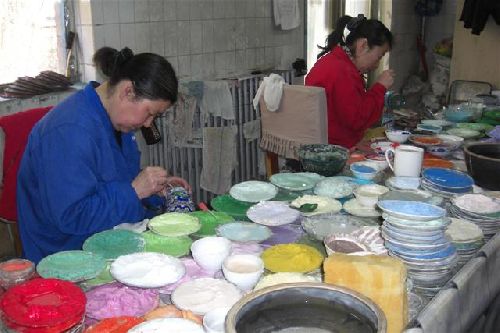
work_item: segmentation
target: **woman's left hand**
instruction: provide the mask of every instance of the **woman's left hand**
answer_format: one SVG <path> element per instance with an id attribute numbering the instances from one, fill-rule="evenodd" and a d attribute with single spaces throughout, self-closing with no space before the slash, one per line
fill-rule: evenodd
<path id="1" fill-rule="evenodd" d="M 192 189 L 188 182 L 184 179 L 179 177 L 171 176 L 166 178 L 166 190 L 173 187 L 181 187 L 185 188 L 188 193 L 190 194 L 192 193 Z"/>

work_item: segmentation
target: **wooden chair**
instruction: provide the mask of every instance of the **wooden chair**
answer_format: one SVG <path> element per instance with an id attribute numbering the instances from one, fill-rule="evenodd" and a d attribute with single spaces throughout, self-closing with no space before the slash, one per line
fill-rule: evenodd
<path id="1" fill-rule="evenodd" d="M 48 107 L 32 109 L 0 117 L 0 155 L 1 161 L 0 165 L 2 170 L 0 174 L 2 180 L 0 198 L 0 221 L 7 224 L 10 239 L 14 245 L 16 256 L 22 256 L 22 246 L 19 235 L 17 224 L 16 196 L 17 176 L 18 169 L 32 128 L 52 107 Z"/>
<path id="2" fill-rule="evenodd" d="M 282 97 L 279 109 L 274 112 L 268 111 L 262 96 L 259 104 L 261 116 L 261 121 L 262 135 L 260 145 L 261 148 L 266 151 L 266 172 L 268 177 L 279 171 L 278 162 L 278 157 L 299 160 L 298 151 L 302 144 L 328 143 L 327 122 L 327 110 L 326 97 L 324 89 L 319 87 L 296 85 L 284 85 Z"/>

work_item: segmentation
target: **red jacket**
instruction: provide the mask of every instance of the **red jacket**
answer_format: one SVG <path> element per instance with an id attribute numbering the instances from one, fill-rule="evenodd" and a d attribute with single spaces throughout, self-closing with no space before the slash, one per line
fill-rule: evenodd
<path id="1" fill-rule="evenodd" d="M 370 89 L 366 90 L 364 80 L 352 61 L 341 47 L 337 46 L 330 52 L 320 58 L 315 64 L 306 77 L 305 84 L 311 86 L 316 86 L 325 88 L 327 100 L 328 114 L 328 140 L 330 144 L 335 144 L 350 148 L 357 144 L 363 138 L 364 132 L 380 119 L 383 111 L 386 88 L 379 83 L 375 83 Z"/>

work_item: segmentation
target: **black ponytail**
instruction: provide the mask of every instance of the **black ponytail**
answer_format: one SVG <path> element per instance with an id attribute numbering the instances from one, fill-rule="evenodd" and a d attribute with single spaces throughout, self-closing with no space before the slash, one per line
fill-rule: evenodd
<path id="1" fill-rule="evenodd" d="M 120 51 L 109 47 L 104 47 L 96 51 L 93 57 L 93 61 L 97 68 L 101 70 L 103 74 L 109 78 L 109 85 L 112 90 L 121 80 L 129 80 L 134 84 L 135 95 L 139 98 L 145 98 L 153 100 L 167 100 L 174 104 L 177 100 L 178 84 L 174 69 L 166 59 L 156 54 L 149 53 L 133 54 L 132 50 L 126 47 Z"/>
<path id="2" fill-rule="evenodd" d="M 375 46 L 381 46 L 388 44 L 389 48 L 392 48 L 393 38 L 392 34 L 386 26 L 380 21 L 372 19 L 367 19 L 361 14 L 354 18 L 347 15 L 341 17 L 338 21 L 335 30 L 327 37 L 325 47 L 318 46 L 322 51 L 318 54 L 318 58 L 331 51 L 337 45 L 350 47 L 351 52 L 354 56 L 354 42 L 361 38 L 367 38 L 368 46 L 371 48 Z M 350 32 L 344 40 L 344 31 L 346 27 Z"/>

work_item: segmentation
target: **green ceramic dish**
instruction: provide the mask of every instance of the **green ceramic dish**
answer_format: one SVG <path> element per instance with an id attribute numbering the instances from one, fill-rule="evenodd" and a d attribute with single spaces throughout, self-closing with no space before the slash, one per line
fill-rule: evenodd
<path id="1" fill-rule="evenodd" d="M 201 224 L 201 228 L 192 236 L 198 237 L 213 236 L 216 234 L 216 228 L 220 225 L 233 222 L 236 220 L 232 216 L 223 212 L 213 211 L 196 211 L 189 214 L 196 217 L 197 217 Z"/>
<path id="2" fill-rule="evenodd" d="M 233 217 L 234 219 L 244 221 L 249 221 L 246 215 L 247 210 L 255 204 L 253 203 L 240 201 L 235 199 L 229 195 L 225 194 L 216 197 L 211 200 L 211 205 L 213 209 L 219 212 L 223 212 Z"/>
<path id="3" fill-rule="evenodd" d="M 455 125 L 459 128 L 464 128 L 472 130 L 477 131 L 487 132 L 494 128 L 492 125 L 484 123 L 458 123 Z"/>
<path id="4" fill-rule="evenodd" d="M 40 261 L 37 266 L 37 271 L 40 276 L 44 278 L 55 278 L 75 282 L 79 282 L 94 278 L 100 274 L 106 267 L 106 261 L 102 256 L 89 252 L 76 250 L 74 251 L 63 251 L 47 256 Z"/>
<path id="5" fill-rule="evenodd" d="M 465 139 L 479 138 L 480 137 L 484 135 L 482 133 L 478 131 L 465 128 L 453 128 L 448 130 L 447 129 L 446 133 L 464 138 Z"/>
<path id="6" fill-rule="evenodd" d="M 269 179 L 271 183 L 279 187 L 289 191 L 303 191 L 311 189 L 316 185 L 317 181 L 313 180 L 312 178 L 295 173 L 279 173 L 272 175 Z"/>
<path id="7" fill-rule="evenodd" d="M 116 230 L 109 230 L 94 234 L 85 241 L 82 247 L 84 251 L 88 251 L 99 255 L 108 260 L 113 260 L 122 255 L 124 255 L 144 251 L 144 239 L 140 234 L 127 230 L 118 229 Z"/>
<path id="8" fill-rule="evenodd" d="M 94 278 L 85 281 L 80 285 L 85 289 L 89 289 L 93 287 L 113 282 L 116 280 L 111 276 L 110 269 L 110 262 L 108 262 L 104 270 L 100 273 Z"/>
<path id="9" fill-rule="evenodd" d="M 143 236 L 145 240 L 145 252 L 155 252 L 173 256 L 176 257 L 180 257 L 185 255 L 189 253 L 192 242 L 191 238 L 187 236 L 171 237 L 162 236 L 155 233 L 151 231 L 143 232 Z"/>
<path id="10" fill-rule="evenodd" d="M 201 225 L 197 217 L 191 215 L 187 213 L 166 213 L 155 217 L 149 221 L 148 226 L 150 230 L 160 235 L 170 237 L 175 237 L 184 236 L 192 234 L 196 232 L 200 229 Z"/>

